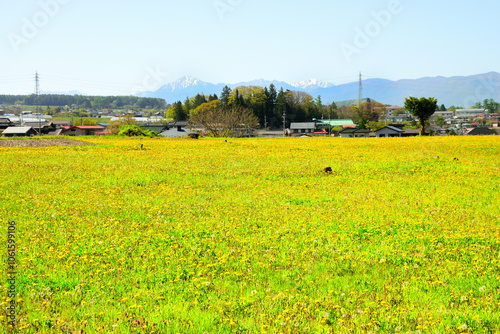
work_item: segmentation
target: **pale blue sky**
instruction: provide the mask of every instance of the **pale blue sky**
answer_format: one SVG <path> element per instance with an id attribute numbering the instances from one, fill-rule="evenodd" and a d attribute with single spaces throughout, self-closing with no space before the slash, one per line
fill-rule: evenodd
<path id="1" fill-rule="evenodd" d="M 335 1 L 203 0 L 167 1 L 151 0 L 136 1 L 130 0 L 68 0 L 14 1 L 0 0 L 1 17 L 0 24 L 0 94 L 28 94 L 34 91 L 34 72 L 39 71 L 42 91 L 78 91 L 89 94 L 128 94 L 141 90 L 156 89 L 185 75 L 190 75 L 204 81 L 233 83 L 261 78 L 270 80 L 299 81 L 313 78 L 336 84 L 355 81 L 360 70 L 365 78 L 384 78 L 393 80 L 431 76 L 470 75 L 500 70 L 498 27 L 499 3 L 492 0 L 467 1 L 411 0 Z"/>

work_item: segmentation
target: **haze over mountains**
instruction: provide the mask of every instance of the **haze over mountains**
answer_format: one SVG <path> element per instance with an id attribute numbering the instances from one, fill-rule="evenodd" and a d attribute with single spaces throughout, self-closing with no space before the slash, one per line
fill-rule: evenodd
<path id="1" fill-rule="evenodd" d="M 467 108 L 486 99 L 491 99 L 499 100 L 500 92 L 500 74 L 496 72 L 467 76 L 443 77 L 428 77 L 417 79 L 407 79 L 395 81 L 383 79 L 371 79 L 363 80 L 363 97 L 378 101 L 385 104 L 398 105 L 403 105 L 405 98 L 409 96 L 422 97 L 434 97 L 438 99 L 438 104 L 443 104 L 447 107 L 453 105 Z M 324 104 L 328 104 L 334 101 L 357 100 L 359 93 L 359 82 L 337 85 L 326 83 L 313 79 L 300 82 L 288 83 L 276 80 L 272 81 L 262 79 L 232 84 L 221 83 L 217 84 L 208 83 L 189 76 L 185 76 L 174 82 L 165 85 L 153 92 L 143 92 L 137 95 L 144 97 L 164 98 L 169 103 L 182 101 L 199 93 L 204 94 L 215 94 L 219 96 L 225 84 L 233 89 L 239 86 L 255 86 L 268 87 L 271 83 L 275 85 L 277 89 L 305 91 L 315 97 L 320 95 Z"/>

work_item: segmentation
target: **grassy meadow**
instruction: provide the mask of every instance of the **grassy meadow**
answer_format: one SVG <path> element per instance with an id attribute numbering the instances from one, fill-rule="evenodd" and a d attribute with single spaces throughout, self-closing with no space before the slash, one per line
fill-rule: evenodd
<path id="1" fill-rule="evenodd" d="M 430 333 L 500 333 L 500 137 L 450 137 L 363 139 L 317 138 L 291 139 L 177 139 L 134 139 L 106 137 L 78 139 L 95 145 L 87 146 L 43 147 L 0 147 L 0 228 L 6 236 L 9 222 L 17 222 L 17 333 Z M 7 323 L 7 268 L 2 266 L 0 322 Z M 332 173 L 324 173 L 324 167 L 332 167 Z"/>

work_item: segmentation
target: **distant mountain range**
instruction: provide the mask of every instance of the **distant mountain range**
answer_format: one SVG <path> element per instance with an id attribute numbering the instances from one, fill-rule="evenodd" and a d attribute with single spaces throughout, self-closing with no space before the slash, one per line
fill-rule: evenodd
<path id="1" fill-rule="evenodd" d="M 436 97 L 439 105 L 443 104 L 447 107 L 453 105 L 467 108 L 478 102 L 491 98 L 498 101 L 500 97 L 500 74 L 496 72 L 467 76 L 443 77 L 428 77 L 417 79 L 407 79 L 395 81 L 383 79 L 368 79 L 363 81 L 363 97 L 378 101 L 382 103 L 402 106 L 406 97 L 410 96 L 421 97 Z M 219 96 L 225 84 L 233 89 L 239 86 L 254 86 L 269 87 L 271 83 L 275 85 L 277 90 L 281 88 L 306 92 L 315 97 L 320 95 L 324 104 L 328 104 L 334 101 L 354 100 L 358 98 L 359 92 L 359 82 L 337 85 L 326 83 L 313 79 L 300 82 L 288 83 L 276 80 L 272 81 L 262 79 L 232 84 L 221 83 L 217 84 L 208 83 L 189 76 L 185 76 L 174 82 L 165 85 L 155 91 L 149 92 L 142 92 L 137 96 L 163 98 L 169 103 L 182 101 L 199 93 L 208 95 L 215 94 Z"/>
<path id="2" fill-rule="evenodd" d="M 66 91 L 68 92 L 60 91 L 41 91 L 40 94 L 53 95 L 83 95 L 81 96 L 88 95 L 75 90 L 71 90 L 73 91 Z"/>

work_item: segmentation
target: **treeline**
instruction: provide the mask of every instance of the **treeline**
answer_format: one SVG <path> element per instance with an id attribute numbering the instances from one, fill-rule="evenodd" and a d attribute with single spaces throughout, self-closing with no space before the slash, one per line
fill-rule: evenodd
<path id="1" fill-rule="evenodd" d="M 233 90 L 227 86 L 224 87 L 219 98 L 216 94 L 207 96 L 199 94 L 191 98 L 187 98 L 183 103 L 179 101 L 173 104 L 169 109 L 166 116 L 175 120 L 188 120 L 193 113 L 196 113 L 197 108 L 210 108 L 220 103 L 220 108 L 235 107 L 249 108 L 257 118 L 261 126 L 276 129 L 282 128 L 283 124 L 283 115 L 286 115 L 286 126 L 288 127 L 291 122 L 299 122 L 310 121 L 314 118 L 336 118 L 337 114 L 337 108 L 334 102 L 327 106 L 323 105 L 319 96 L 315 100 L 310 94 L 303 92 L 286 90 L 280 89 L 278 92 L 272 83 L 269 87 L 249 86 L 242 86 L 238 87 Z"/>
<path id="2" fill-rule="evenodd" d="M 38 104 L 42 106 L 57 106 L 61 107 L 74 105 L 78 108 L 111 109 L 118 108 L 122 108 L 126 106 L 144 109 L 163 109 L 167 107 L 165 99 L 128 96 L 92 96 L 52 94 L 39 95 Z M 14 105 L 18 104 L 25 105 L 36 105 L 37 103 L 35 94 L 29 95 L 0 95 L 0 103 L 5 104 Z"/>

